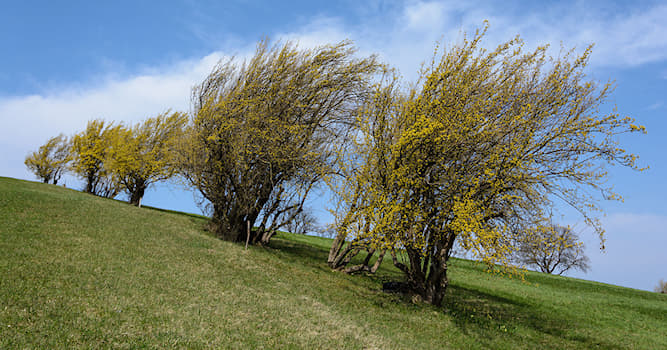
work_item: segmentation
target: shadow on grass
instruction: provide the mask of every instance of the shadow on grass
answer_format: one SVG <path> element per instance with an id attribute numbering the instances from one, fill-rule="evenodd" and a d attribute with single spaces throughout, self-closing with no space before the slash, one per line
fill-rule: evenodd
<path id="1" fill-rule="evenodd" d="M 285 238 L 279 237 L 272 239 L 269 246 L 291 256 L 294 260 L 305 259 L 309 265 L 327 270 L 331 270 L 326 263 L 329 252 L 329 247 L 313 245 L 306 242 L 300 242 Z M 362 272 L 353 275 L 365 276 L 381 284 L 382 282 L 403 280 L 403 276 L 401 272 L 393 267 L 390 259 L 386 257 L 377 272 L 374 274 Z M 349 266 L 360 264 L 366 257 L 366 253 L 362 252 L 350 260 Z M 371 260 L 370 265 L 374 264 L 377 258 L 377 252 Z"/>
<path id="2" fill-rule="evenodd" d="M 193 218 L 204 220 L 208 220 L 209 218 L 203 215 L 190 213 L 172 210 L 142 205 L 141 208 L 144 208 L 160 212 L 175 214 L 186 216 Z"/>
<path id="3" fill-rule="evenodd" d="M 541 308 L 533 304 L 454 284 L 450 285 L 445 298 L 444 312 L 450 315 L 453 321 L 462 332 L 478 339 L 487 347 L 496 347 L 498 337 L 526 337 L 526 332 L 517 328 L 531 329 L 538 334 L 532 339 L 526 340 L 533 345 L 536 341 L 553 341 L 553 344 L 543 342 L 542 346 L 570 346 L 574 343 L 578 347 L 600 347 L 612 349 L 621 349 L 619 345 L 602 341 L 593 335 L 576 333 L 572 327 L 576 327 L 576 322 L 558 316 L 556 312 L 549 312 L 547 308 Z M 291 261 L 324 270 L 329 269 L 326 263 L 328 250 L 321 247 L 317 247 L 283 238 L 272 239 L 270 246 L 271 252 Z M 360 276 L 369 280 L 379 287 L 383 282 L 400 280 L 403 276 L 397 271 L 388 271 L 392 268 L 387 268 L 376 274 Z M 408 296 L 395 295 L 393 300 L 417 307 L 431 308 L 427 305 L 413 305 Z M 463 261 L 458 264 L 478 270 L 479 266 L 473 266 Z"/>
<path id="4" fill-rule="evenodd" d="M 309 245 L 305 243 L 297 242 L 281 238 L 274 237 L 272 238 L 268 247 L 284 255 L 292 261 L 299 261 L 313 267 L 321 267 L 326 266 L 326 260 L 329 252 L 323 248 Z"/>
<path id="5" fill-rule="evenodd" d="M 600 347 L 612 349 L 621 349 L 619 345 L 600 341 L 593 337 L 574 333 L 571 328 L 576 326 L 571 320 L 560 318 L 555 315 L 533 305 L 469 288 L 455 285 L 449 285 L 444 306 L 447 313 L 451 316 L 454 323 L 466 334 L 474 334 L 481 335 L 480 340 L 492 348 L 495 343 L 494 338 L 506 333 L 510 338 L 515 333 L 526 333 L 516 330 L 520 327 L 533 330 L 539 334 L 548 335 L 565 341 L 576 342 L 585 347 Z M 543 336 L 538 336 L 536 340 L 545 340 Z"/>
<path id="6" fill-rule="evenodd" d="M 460 286 L 454 283 L 449 286 L 445 299 L 444 312 L 450 316 L 454 324 L 464 333 L 477 339 L 482 347 L 497 347 L 499 337 L 521 338 L 527 344 L 536 347 L 600 347 L 619 350 L 620 345 L 603 341 L 593 333 L 577 332 L 577 321 L 564 318 L 556 312 L 550 312 L 548 306 L 544 307 L 520 300 L 520 295 L 515 299 L 472 288 Z M 288 238 L 274 237 L 266 251 L 288 261 L 321 270 L 330 270 L 326 263 L 328 249 L 303 242 L 294 241 Z M 362 275 L 357 277 L 366 279 L 379 288 L 383 282 L 402 279 L 402 274 L 389 267 L 379 271 L 374 275 Z M 395 295 L 392 300 L 417 308 L 432 308 L 424 304 L 412 304 L 409 297 Z M 460 268 L 479 269 L 479 267 L 460 260 Z M 378 298 L 377 303 L 387 302 Z M 533 331 L 526 333 L 525 328 Z"/>

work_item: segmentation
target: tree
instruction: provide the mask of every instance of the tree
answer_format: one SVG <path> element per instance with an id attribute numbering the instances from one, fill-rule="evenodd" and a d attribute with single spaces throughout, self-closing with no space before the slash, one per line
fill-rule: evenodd
<path id="1" fill-rule="evenodd" d="M 337 199 L 337 207 L 335 211 L 335 221 L 331 228 L 335 237 L 327 261 L 330 268 L 342 270 L 348 273 L 363 271 L 374 273 L 378 269 L 389 246 L 382 244 L 374 229 L 381 219 L 381 213 L 378 209 L 378 202 L 388 191 L 391 169 L 391 146 L 397 142 L 401 126 L 405 123 L 403 108 L 408 97 L 401 93 L 397 74 L 392 71 L 386 71 L 379 82 L 375 84 L 373 93 L 359 110 L 355 125 L 358 135 L 344 152 L 344 156 L 339 158 L 341 176 L 331 178 L 329 184 Z M 362 251 L 366 251 L 366 257 L 360 265 L 348 266 L 351 259 Z M 376 250 L 380 251 L 374 265 L 369 265 Z"/>
<path id="2" fill-rule="evenodd" d="M 136 125 L 130 129 L 121 127 L 114 133 L 109 134 L 113 137 L 110 141 L 109 148 L 105 160 L 105 164 L 110 172 L 116 177 L 123 188 L 129 195 L 129 203 L 139 207 L 146 189 L 153 183 L 171 178 L 174 174 L 176 169 L 174 163 L 173 154 L 177 141 L 182 137 L 184 128 L 187 122 L 187 115 L 178 112 L 172 113 L 166 112 L 153 118 L 149 118 L 142 123 Z"/>
<path id="3" fill-rule="evenodd" d="M 213 230 L 223 239 L 233 241 L 250 241 L 254 243 L 267 243 L 278 228 L 294 218 L 283 213 L 298 213 L 311 189 L 327 174 L 333 171 L 332 166 L 337 155 L 337 146 L 345 139 L 351 114 L 366 91 L 369 80 L 379 67 L 374 57 L 360 59 L 354 58 L 354 49 L 349 41 L 304 51 L 289 43 L 269 47 L 268 42 L 260 42 L 251 60 L 239 65 L 232 60 L 220 63 L 202 83 L 194 88 L 192 98 L 194 113 L 186 142 L 181 148 L 181 173 L 211 204 Z M 260 217 L 258 228 L 251 230 Z"/>
<path id="4" fill-rule="evenodd" d="M 32 172 L 45 183 L 52 181 L 53 184 L 57 184 L 68 164 L 70 160 L 69 145 L 67 137 L 62 134 L 51 138 L 44 145 L 40 146 L 38 151 L 32 153 L 27 156 L 24 163 L 28 168 Z"/>
<path id="5" fill-rule="evenodd" d="M 519 263 L 538 268 L 545 273 L 562 275 L 561 274 L 571 269 L 577 269 L 586 272 L 589 268 L 589 259 L 585 255 L 583 242 L 580 242 L 578 236 L 571 228 L 558 225 L 550 222 L 548 225 L 539 225 L 523 230 L 518 234 L 517 241 L 518 247 L 515 257 Z"/>
<path id="6" fill-rule="evenodd" d="M 86 181 L 85 192 L 109 198 L 115 197 L 120 191 L 120 184 L 117 178 L 115 178 L 105 162 L 108 158 L 111 142 L 121 130 L 121 126 L 109 124 L 105 126 L 105 121 L 98 119 L 89 121 L 85 130 L 73 136 L 71 152 L 72 156 L 72 161 L 71 168 L 74 173 Z"/>
<path id="7" fill-rule="evenodd" d="M 618 164 L 637 169 L 636 157 L 617 146 L 617 134 L 646 131 L 633 123 L 633 119 L 613 113 L 601 114 L 599 108 L 611 92 L 611 84 L 600 85 L 587 79 L 583 71 L 591 51 L 590 47 L 580 55 L 565 51 L 556 58 L 548 58 L 546 46 L 526 53 L 518 37 L 490 51 L 478 47 L 486 29 L 469 40 L 465 38 L 424 67 L 418 85 L 406 93 L 387 93 L 388 98 L 375 98 L 361 112 L 359 132 L 369 160 L 382 165 L 357 172 L 348 181 L 345 205 L 339 216 L 341 226 L 329 259 L 332 266 L 340 257 L 338 245 L 362 241 L 371 250 L 390 251 L 394 265 L 404 272 L 409 288 L 431 304 L 441 305 L 448 285 L 447 264 L 455 242 L 487 264 L 509 266 L 515 233 L 511 229 L 513 223 L 543 219 L 556 202 L 561 200 L 578 210 L 585 222 L 594 228 L 602 239 L 604 231 L 596 217 L 598 199 L 591 193 L 602 193 L 605 199 L 619 199 L 618 195 L 604 185 L 606 178 L 605 165 Z"/>
<path id="8" fill-rule="evenodd" d="M 297 234 L 306 234 L 309 232 L 314 232 L 317 228 L 317 219 L 310 210 L 303 207 L 299 213 L 293 213 L 289 212 L 285 214 L 293 218 L 293 219 L 285 224 L 285 229 L 289 232 Z"/>
<path id="9" fill-rule="evenodd" d="M 661 279 L 658 283 L 659 284 L 655 287 L 654 291 L 657 293 L 667 294 L 667 282 Z"/>

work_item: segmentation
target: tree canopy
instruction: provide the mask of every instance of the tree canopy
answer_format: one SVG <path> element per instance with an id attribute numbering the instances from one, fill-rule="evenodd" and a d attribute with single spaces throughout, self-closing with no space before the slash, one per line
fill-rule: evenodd
<path id="1" fill-rule="evenodd" d="M 192 89 L 192 114 L 163 113 L 131 128 L 98 120 L 90 121 L 85 130 L 73 136 L 70 149 L 63 135 L 52 139 L 26 159 L 26 165 L 46 182 L 57 179 L 71 157 L 71 170 L 87 182 L 85 191 L 113 198 L 123 187 L 138 206 L 148 185 L 178 173 L 210 203 L 211 228 L 222 239 L 239 242 L 267 244 L 277 229 L 305 219 L 304 204 L 309 194 L 325 181 L 337 197 L 335 236 L 327 261 L 330 267 L 348 272 L 376 271 L 388 251 L 395 266 L 405 273 L 408 287 L 430 304 L 441 305 L 448 285 L 447 264 L 455 243 L 488 265 L 511 266 L 517 249 L 538 248 L 549 261 L 545 272 L 554 272 L 551 255 L 573 267 L 586 268 L 585 261 L 578 258 L 580 245 L 570 230 L 549 224 L 551 213 L 562 202 L 578 211 L 584 222 L 596 231 L 604 245 L 603 228 L 597 218 L 599 199 L 621 199 L 607 184 L 607 166 L 616 164 L 638 170 L 637 157 L 618 146 L 618 135 L 646 131 L 631 118 L 600 110 L 614 88 L 611 83 L 599 83 L 586 77 L 585 70 L 592 46 L 580 52 L 562 50 L 557 57 L 549 57 L 547 45 L 528 51 L 519 36 L 490 50 L 481 47 L 486 28 L 448 48 L 436 51 L 431 61 L 422 67 L 418 81 L 403 86 L 397 73 L 378 63 L 374 56 L 357 58 L 354 46 L 347 42 L 300 50 L 295 44 L 260 42 L 251 58 L 243 62 L 233 59 L 219 62 L 203 82 Z M 364 250 L 367 255 L 360 265 L 348 266 L 353 257 Z"/>

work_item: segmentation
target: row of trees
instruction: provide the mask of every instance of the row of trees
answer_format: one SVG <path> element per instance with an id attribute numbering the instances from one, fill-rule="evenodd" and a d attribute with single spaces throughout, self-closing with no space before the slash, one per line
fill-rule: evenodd
<path id="1" fill-rule="evenodd" d="M 126 193 L 131 204 L 139 206 L 146 190 L 153 183 L 170 178 L 175 174 L 177 168 L 173 154 L 184 133 L 184 129 L 187 123 L 187 115 L 177 112 L 175 113 L 164 113 L 131 127 L 106 122 L 98 119 L 89 121 L 85 130 L 69 138 L 61 134 L 48 140 L 39 150 L 30 154 L 26 158 L 25 163 L 30 170 L 45 183 L 51 182 L 56 184 L 63 173 L 69 171 L 85 181 L 85 192 L 109 198 L 116 197 L 121 191 Z"/>
<path id="2" fill-rule="evenodd" d="M 636 169 L 636 157 L 617 146 L 617 134 L 645 131 L 630 118 L 598 112 L 611 91 L 610 84 L 598 85 L 583 74 L 591 48 L 576 56 L 571 50 L 554 59 L 547 56 L 547 46 L 526 52 L 519 37 L 488 51 L 479 46 L 486 29 L 438 54 L 422 68 L 419 80 L 404 87 L 397 73 L 378 62 L 375 56 L 358 58 L 350 41 L 303 51 L 290 43 L 273 45 L 261 41 L 252 59 L 242 63 L 231 60 L 219 63 L 208 77 L 192 89 L 192 113 L 188 122 L 183 114 L 164 115 L 131 130 L 93 120 L 86 131 L 72 139 L 70 168 L 87 181 L 87 192 L 108 191 L 108 183 L 121 184 L 136 202 L 150 183 L 178 173 L 208 201 L 213 231 L 223 239 L 239 242 L 267 244 L 278 229 L 302 216 L 305 199 L 318 185 L 327 184 L 336 197 L 335 237 L 327 262 L 334 270 L 375 272 L 387 252 L 395 266 L 404 272 L 410 289 L 432 304 L 441 305 L 448 283 L 447 264 L 456 243 L 486 263 L 510 266 L 519 245 L 551 252 L 559 246 L 575 247 L 578 243 L 547 220 L 557 199 L 579 210 L 585 222 L 596 229 L 602 239 L 603 230 L 595 217 L 597 192 L 610 199 L 620 198 L 604 185 L 606 164 L 618 164 Z M 353 256 L 367 254 L 361 265 L 349 266 Z M 555 242 L 543 238 L 557 232 L 564 234 Z M 154 132 L 164 126 L 165 133 Z"/>

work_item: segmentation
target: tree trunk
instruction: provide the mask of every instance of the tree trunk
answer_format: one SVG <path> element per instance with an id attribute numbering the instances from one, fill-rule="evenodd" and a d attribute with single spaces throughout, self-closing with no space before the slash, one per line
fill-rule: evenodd
<path id="1" fill-rule="evenodd" d="M 141 205 L 141 201 L 144 195 L 146 187 L 144 184 L 137 184 L 134 189 L 134 190 L 131 194 L 129 203 L 135 206 L 140 207 Z"/>
<path id="2" fill-rule="evenodd" d="M 428 278 L 426 280 L 426 287 L 424 296 L 424 300 L 436 306 L 442 306 L 442 304 L 449 281 L 447 275 L 448 266 L 447 263 L 456 237 L 453 233 L 449 233 L 446 241 L 436 245 L 436 249 L 431 255 Z"/>
<path id="3" fill-rule="evenodd" d="M 436 306 L 442 306 L 442 304 L 449 281 L 447 275 L 447 263 L 446 259 L 442 259 L 441 254 L 436 254 L 437 258 L 434 258 L 431 262 L 429 275 L 426 281 L 425 292 L 422 296 L 425 301 Z"/>
<path id="4" fill-rule="evenodd" d="M 406 275 L 408 285 L 413 292 L 421 296 L 423 301 L 441 307 L 449 281 L 447 275 L 449 253 L 453 247 L 454 236 L 450 236 L 450 239 L 436 246 L 430 256 L 424 257 L 421 252 L 415 249 L 407 248 L 405 250 L 409 260 L 409 267 L 399 262 L 394 252 L 392 252 L 392 257 L 395 266 L 402 270 Z M 428 265 L 427 269 L 424 267 Z"/>
<path id="5" fill-rule="evenodd" d="M 336 236 L 330 249 L 329 255 L 327 261 L 328 265 L 332 268 L 338 268 L 336 262 L 337 258 L 340 254 L 344 244 L 345 244 L 345 236 L 339 232 Z"/>
<path id="6" fill-rule="evenodd" d="M 258 230 L 253 230 L 252 227 L 259 213 L 252 213 L 249 215 L 236 214 L 239 212 L 235 210 L 226 210 L 222 209 L 218 206 L 214 205 L 214 210 L 211 222 L 211 229 L 220 239 L 233 242 L 240 243 L 245 242 L 248 239 L 249 243 L 258 243 Z M 249 238 L 247 229 L 248 225 L 251 227 Z"/>
<path id="7" fill-rule="evenodd" d="M 89 193 L 94 194 L 95 187 L 94 182 L 95 184 L 95 175 L 90 173 L 89 173 L 87 177 L 87 182 L 85 192 Z"/>
<path id="8" fill-rule="evenodd" d="M 366 258 L 362 264 L 349 267 L 342 271 L 349 274 L 363 271 L 364 272 L 375 273 L 380 266 L 382 262 L 384 256 L 387 250 L 382 250 L 379 254 L 377 259 L 373 266 L 369 265 L 371 258 L 375 251 L 371 249 L 368 253 Z"/>

